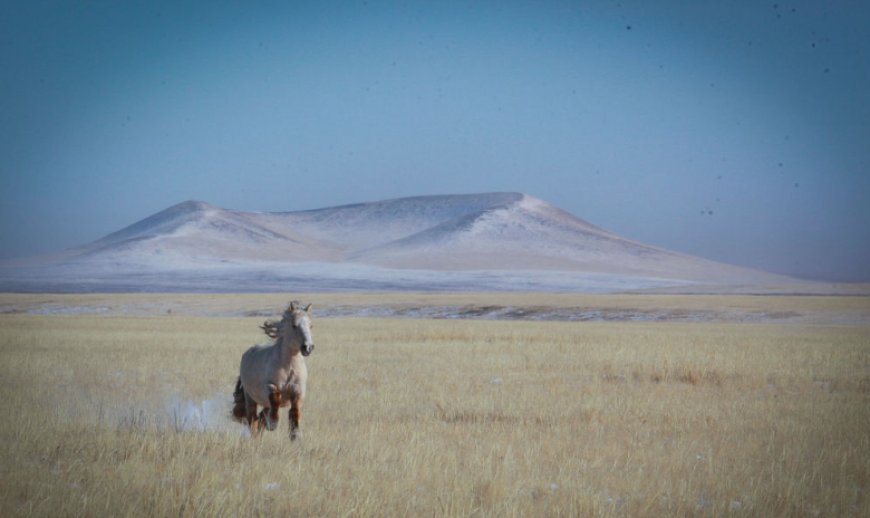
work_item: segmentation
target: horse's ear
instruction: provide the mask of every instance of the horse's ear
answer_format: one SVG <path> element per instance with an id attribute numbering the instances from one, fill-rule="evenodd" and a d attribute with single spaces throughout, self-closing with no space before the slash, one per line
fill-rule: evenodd
<path id="1" fill-rule="evenodd" d="M 310 309 L 312 305 L 310 302 L 305 308 L 304 310 L 306 313 L 310 312 Z"/>
<path id="2" fill-rule="evenodd" d="M 296 301 L 292 301 L 290 304 L 289 311 L 292 312 L 296 310 L 297 308 L 297 303 Z"/>

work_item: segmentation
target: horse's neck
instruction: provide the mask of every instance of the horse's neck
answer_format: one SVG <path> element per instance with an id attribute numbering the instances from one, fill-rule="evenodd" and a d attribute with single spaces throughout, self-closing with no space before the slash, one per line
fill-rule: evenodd
<path id="1" fill-rule="evenodd" d="M 300 352 L 300 348 L 292 344 L 283 338 L 279 338 L 275 345 L 277 351 L 282 364 L 287 365 L 294 363 L 302 362 L 304 363 L 303 357 Z"/>

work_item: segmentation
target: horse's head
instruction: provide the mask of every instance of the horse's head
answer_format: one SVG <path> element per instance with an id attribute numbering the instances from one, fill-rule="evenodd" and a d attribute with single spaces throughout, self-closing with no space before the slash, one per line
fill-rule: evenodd
<path id="1" fill-rule="evenodd" d="M 291 341 L 299 345 L 300 352 L 304 356 L 310 355 L 314 348 L 314 344 L 311 331 L 312 327 L 310 311 L 311 303 L 304 308 L 299 308 L 298 303 L 292 302 L 289 308 L 285 311 L 284 318 L 287 331 L 285 336 L 291 339 Z"/>
<path id="2" fill-rule="evenodd" d="M 309 356 L 314 348 L 313 338 L 311 332 L 312 327 L 310 311 L 311 303 L 304 308 L 300 308 L 294 300 L 283 314 L 283 318 L 279 321 L 267 321 L 260 327 L 271 338 L 285 341 L 292 347 L 297 347 L 303 356 Z"/>

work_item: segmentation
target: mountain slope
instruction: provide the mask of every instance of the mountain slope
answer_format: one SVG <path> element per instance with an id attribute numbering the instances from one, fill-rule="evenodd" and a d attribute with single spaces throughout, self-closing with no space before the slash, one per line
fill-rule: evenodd
<path id="1" fill-rule="evenodd" d="M 169 208 L 74 251 L 80 253 L 80 258 L 111 259 L 117 262 L 152 263 L 167 262 L 168 258 L 184 261 L 189 259 L 220 260 L 236 259 L 243 260 L 306 260 L 315 255 L 328 256 L 317 241 L 310 242 L 292 232 L 292 228 L 271 225 L 257 214 L 224 210 L 200 201 L 187 201 Z"/>
<path id="2" fill-rule="evenodd" d="M 427 196 L 395 199 L 298 212 L 284 213 L 285 221 L 300 231 L 342 244 L 349 251 L 377 246 L 415 234 L 443 223 L 472 214 L 511 204 L 521 199 L 523 195 L 515 193 L 488 193 L 486 194 Z"/>
<path id="3" fill-rule="evenodd" d="M 513 269 L 583 271 L 665 277 L 699 281 L 723 280 L 728 282 L 768 278 L 769 274 L 723 264 L 674 252 L 625 239 L 590 224 L 537 198 L 523 195 L 507 203 L 458 217 L 409 236 L 353 254 L 352 258 L 357 261 L 395 268 L 460 269 Z"/>

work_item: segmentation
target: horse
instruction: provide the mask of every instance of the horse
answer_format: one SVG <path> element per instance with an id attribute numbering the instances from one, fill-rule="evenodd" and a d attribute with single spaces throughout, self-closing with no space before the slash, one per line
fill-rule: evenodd
<path id="1" fill-rule="evenodd" d="M 264 428 L 270 432 L 276 428 L 279 418 L 279 408 L 289 406 L 290 439 L 294 440 L 302 436 L 299 426 L 300 412 L 306 393 L 307 369 L 304 358 L 314 350 L 310 309 L 310 303 L 303 310 L 295 300 L 284 312 L 281 321 L 265 321 L 261 328 L 275 342 L 251 346 L 242 356 L 234 396 L 233 418 L 238 422 L 247 424 L 252 435 L 256 436 Z M 258 405 L 263 409 L 257 414 Z"/>

